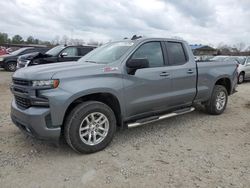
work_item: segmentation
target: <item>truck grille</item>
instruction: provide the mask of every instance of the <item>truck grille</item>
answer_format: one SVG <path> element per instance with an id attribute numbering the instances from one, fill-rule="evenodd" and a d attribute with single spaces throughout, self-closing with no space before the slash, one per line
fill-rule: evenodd
<path id="1" fill-rule="evenodd" d="M 31 106 L 31 103 L 29 99 L 18 96 L 15 96 L 15 100 L 18 107 L 19 105 L 19 107 L 27 109 L 28 108 Z"/>
<path id="2" fill-rule="evenodd" d="M 18 85 L 27 86 L 31 85 L 31 81 L 19 79 L 15 79 L 14 77 L 13 82 L 13 84 Z"/>

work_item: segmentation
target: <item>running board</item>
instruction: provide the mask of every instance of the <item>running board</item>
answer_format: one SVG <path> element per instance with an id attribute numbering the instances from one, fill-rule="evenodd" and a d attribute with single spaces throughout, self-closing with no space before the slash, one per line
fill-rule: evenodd
<path id="1" fill-rule="evenodd" d="M 131 128 L 139 126 L 150 123 L 165 119 L 176 116 L 188 113 L 193 111 L 196 109 L 193 107 L 189 107 L 191 108 L 186 108 L 172 112 L 172 113 L 165 114 L 160 116 L 153 116 L 146 118 L 135 121 L 137 122 L 129 123 L 128 126 L 127 124 L 128 128 Z"/>

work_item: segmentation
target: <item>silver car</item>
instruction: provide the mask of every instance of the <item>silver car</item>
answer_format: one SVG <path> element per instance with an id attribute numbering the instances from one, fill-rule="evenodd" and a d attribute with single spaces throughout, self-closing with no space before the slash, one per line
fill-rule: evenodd
<path id="1" fill-rule="evenodd" d="M 240 84 L 244 82 L 245 80 L 250 78 L 250 56 L 237 56 L 239 57 L 235 57 L 235 59 L 238 63 L 239 64 L 238 71 L 239 74 L 238 79 L 238 83 Z"/>

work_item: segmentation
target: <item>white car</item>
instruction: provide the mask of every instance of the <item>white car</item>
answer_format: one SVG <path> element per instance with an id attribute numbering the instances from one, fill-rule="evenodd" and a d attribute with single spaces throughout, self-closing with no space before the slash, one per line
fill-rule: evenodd
<path id="1" fill-rule="evenodd" d="M 239 65 L 238 70 L 239 74 L 238 81 L 239 84 L 243 83 L 244 81 L 245 80 L 250 78 L 250 56 L 246 57 L 240 57 L 242 58 L 238 60 Z"/>

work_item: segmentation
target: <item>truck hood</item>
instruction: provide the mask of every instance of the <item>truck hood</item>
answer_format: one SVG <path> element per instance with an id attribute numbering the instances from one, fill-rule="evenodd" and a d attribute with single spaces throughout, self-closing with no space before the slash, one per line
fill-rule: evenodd
<path id="1" fill-rule="evenodd" d="M 18 70 L 13 74 L 13 78 L 25 79 L 30 80 L 43 80 L 50 79 L 53 77 L 59 78 L 65 74 L 73 76 L 77 75 L 77 73 L 81 73 L 81 75 L 88 74 L 90 74 L 97 71 L 98 69 L 99 73 L 104 66 L 105 68 L 105 65 L 101 64 L 90 63 L 84 62 L 86 63 L 74 62 L 70 61 L 72 62 L 55 63 L 44 65 L 31 66 L 26 68 L 23 68 Z"/>

